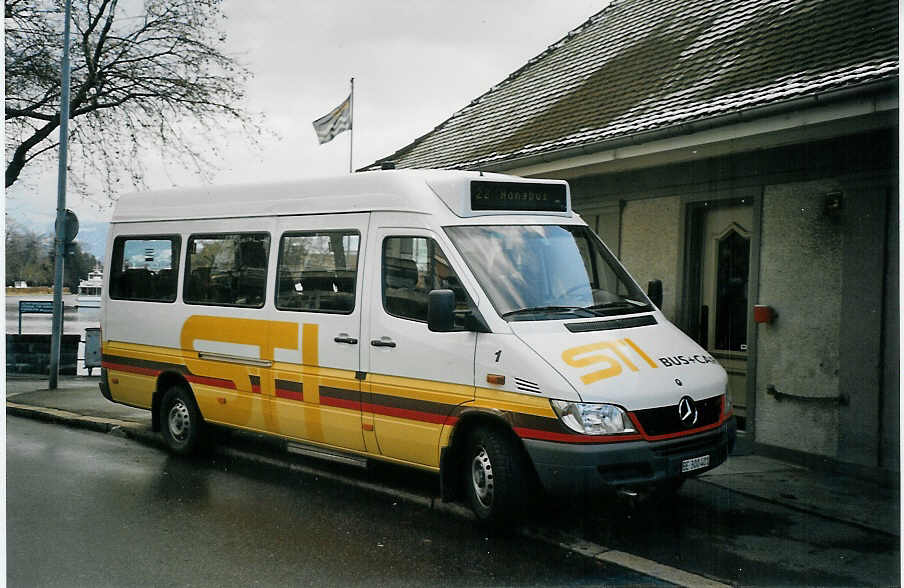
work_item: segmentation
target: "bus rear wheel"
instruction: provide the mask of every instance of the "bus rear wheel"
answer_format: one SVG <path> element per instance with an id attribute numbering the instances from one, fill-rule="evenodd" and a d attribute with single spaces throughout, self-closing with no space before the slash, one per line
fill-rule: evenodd
<path id="1" fill-rule="evenodd" d="M 162 425 L 164 439 L 170 451 L 177 454 L 186 455 L 195 452 L 199 447 L 203 433 L 203 421 L 196 403 L 191 393 L 181 386 L 173 386 L 167 390 L 161 403 L 160 421 Z"/>

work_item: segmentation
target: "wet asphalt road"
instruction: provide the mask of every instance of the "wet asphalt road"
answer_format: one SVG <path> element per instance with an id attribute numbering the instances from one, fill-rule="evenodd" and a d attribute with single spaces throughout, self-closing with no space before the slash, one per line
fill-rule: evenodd
<path id="1" fill-rule="evenodd" d="M 553 512 L 547 520 L 554 518 L 554 524 L 569 528 L 586 540 L 641 556 L 667 565 L 742 586 L 900 586 L 900 541 L 897 537 L 742 495 L 702 481 L 690 480 L 673 499 L 635 509 L 628 509 L 616 503 L 600 502 Z"/>
<path id="2" fill-rule="evenodd" d="M 308 475 L 237 465 L 211 458 L 181 459 L 122 438 L 11 417 L 7 419 L 7 578 L 9 586 L 241 586 L 314 585 L 318 586 L 377 585 L 611 585 L 662 584 L 651 578 L 516 536 L 490 536 L 466 520 Z"/>
<path id="3" fill-rule="evenodd" d="M 8 569 L 10 585 L 245 585 L 363 585 L 625 585 L 658 583 L 653 578 L 604 564 L 515 535 L 492 537 L 467 520 L 310 475 L 216 458 L 179 459 L 133 441 L 9 417 L 7 460 Z M 749 497 L 692 479 L 674 499 L 634 508 L 602 496 L 581 502 L 546 500 L 526 515 L 527 525 L 542 532 L 552 529 L 595 543 L 736 585 L 781 586 L 900 586 L 900 538 Z M 323 471 L 429 497 L 436 491 L 436 478 L 408 469 L 385 467 L 364 471 L 315 460 L 306 462 Z M 238 438 L 222 438 L 219 442 L 242 444 Z"/>

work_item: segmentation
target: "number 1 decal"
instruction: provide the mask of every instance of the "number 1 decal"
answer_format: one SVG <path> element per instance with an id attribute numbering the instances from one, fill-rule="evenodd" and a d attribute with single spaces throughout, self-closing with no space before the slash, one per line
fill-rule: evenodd
<path id="1" fill-rule="evenodd" d="M 495 362 L 498 363 L 499 363 L 501 357 L 502 351 L 503 350 L 499 350 L 494 354 L 495 356 Z"/>

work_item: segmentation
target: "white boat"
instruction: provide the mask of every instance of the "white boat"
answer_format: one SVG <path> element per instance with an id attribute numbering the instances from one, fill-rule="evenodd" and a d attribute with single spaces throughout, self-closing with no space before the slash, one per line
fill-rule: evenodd
<path id="1" fill-rule="evenodd" d="M 78 307 L 98 308 L 101 306 L 101 292 L 103 284 L 103 271 L 97 267 L 88 274 L 88 279 L 80 281 L 78 289 L 77 304 Z"/>

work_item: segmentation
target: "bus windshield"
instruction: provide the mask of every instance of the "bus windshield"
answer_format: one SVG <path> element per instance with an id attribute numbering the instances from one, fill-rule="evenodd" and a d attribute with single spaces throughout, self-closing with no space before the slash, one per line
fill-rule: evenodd
<path id="1" fill-rule="evenodd" d="M 458 226 L 445 229 L 499 314 L 508 321 L 543 320 L 628 314 L 654 310 L 650 302 L 594 234 L 587 227 L 576 225 L 493 225 L 489 226 Z"/>

